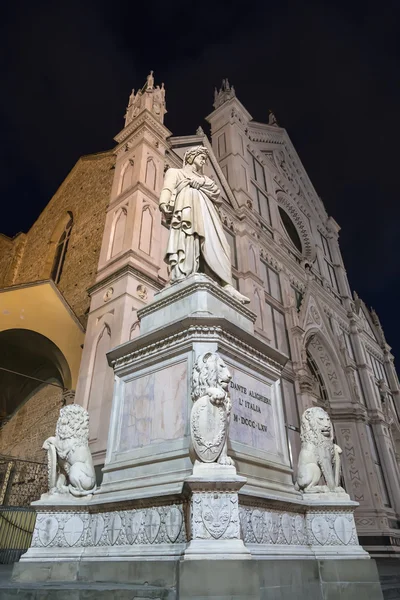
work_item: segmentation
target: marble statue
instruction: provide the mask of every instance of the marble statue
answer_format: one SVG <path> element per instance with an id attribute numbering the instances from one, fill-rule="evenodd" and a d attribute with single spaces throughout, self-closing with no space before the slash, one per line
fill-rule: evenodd
<path id="1" fill-rule="evenodd" d="M 230 248 L 225 235 L 222 224 L 215 206 L 221 204 L 220 191 L 214 182 L 202 173 L 209 154 L 207 148 L 198 145 L 185 152 L 182 169 L 171 168 L 167 170 L 159 203 L 160 209 L 165 215 L 170 227 L 170 234 L 165 259 L 170 268 L 172 284 L 183 280 L 193 273 L 204 272 L 220 283 L 229 294 L 241 303 L 247 303 L 251 301 L 238 292 L 232 284 Z"/>
<path id="2" fill-rule="evenodd" d="M 269 109 L 268 124 L 268 125 L 273 126 L 279 126 L 275 115 L 271 109 Z"/>
<path id="3" fill-rule="evenodd" d="M 129 124 L 138 114 L 140 110 L 140 106 L 141 98 L 142 94 L 140 89 L 135 96 L 135 90 L 133 89 L 129 99 L 128 105 L 126 110 L 125 119 L 125 126 L 129 125 Z"/>
<path id="4" fill-rule="evenodd" d="M 227 437 L 232 405 L 228 389 L 231 376 L 226 365 L 217 353 L 207 352 L 198 357 L 193 368 L 192 385 L 192 395 L 193 405 L 190 420 L 192 442 L 196 457 L 200 462 L 209 463 L 216 462 L 221 465 L 234 465 L 233 461 L 227 454 Z"/>
<path id="5" fill-rule="evenodd" d="M 153 73 L 155 73 L 151 70 L 149 75 L 147 77 L 147 84 L 146 89 L 148 90 L 152 90 L 154 86 L 154 78 Z"/>
<path id="6" fill-rule="evenodd" d="M 49 494 L 71 494 L 76 497 L 88 496 L 96 490 L 96 478 L 91 454 L 88 446 L 89 430 L 89 414 L 82 406 L 75 404 L 64 406 L 60 411 L 60 415 L 56 427 L 56 435 L 47 439 L 42 446 L 48 453 Z"/>
<path id="7" fill-rule="evenodd" d="M 328 492 L 345 493 L 344 489 L 339 486 L 340 470 L 340 455 L 343 450 L 333 442 L 333 427 L 329 415 L 320 407 L 314 407 L 304 410 L 301 421 L 301 449 L 298 463 L 297 488 L 306 493 L 324 493 Z M 322 475 L 327 485 L 318 485 Z"/>

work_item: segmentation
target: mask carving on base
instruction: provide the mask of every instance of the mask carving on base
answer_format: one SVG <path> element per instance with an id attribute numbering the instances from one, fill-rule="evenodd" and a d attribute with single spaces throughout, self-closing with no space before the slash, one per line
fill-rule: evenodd
<path id="1" fill-rule="evenodd" d="M 340 470 L 340 455 L 343 450 L 333 442 L 333 429 L 330 417 L 320 406 L 306 409 L 302 416 L 301 425 L 301 449 L 298 464 L 297 488 L 306 493 L 324 493 L 328 492 L 345 493 L 344 489 L 339 486 Z M 322 475 L 327 485 L 318 485 Z"/>
<path id="2" fill-rule="evenodd" d="M 89 414 L 81 405 L 72 404 L 62 408 L 56 427 L 56 436 L 48 438 L 42 446 L 48 453 L 48 464 L 49 490 L 50 494 L 71 494 L 76 497 L 91 495 L 96 489 L 94 468 L 91 454 L 88 446 L 89 430 Z"/>
<path id="3" fill-rule="evenodd" d="M 192 442 L 196 457 L 200 462 L 207 463 L 217 462 L 222 465 L 234 465 L 233 460 L 227 456 L 227 437 L 232 405 L 228 390 L 231 375 L 226 365 L 217 353 L 207 352 L 198 357 L 194 366 L 192 382 L 192 399 L 194 403 L 192 408 L 190 421 Z"/>

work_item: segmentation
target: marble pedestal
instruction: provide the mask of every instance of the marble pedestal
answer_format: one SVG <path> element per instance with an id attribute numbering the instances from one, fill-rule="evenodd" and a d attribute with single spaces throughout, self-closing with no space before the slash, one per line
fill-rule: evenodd
<path id="1" fill-rule="evenodd" d="M 31 547 L 21 562 L 94 561 L 179 561 L 193 563 L 217 558 L 248 563 L 250 558 L 263 560 L 369 558 L 358 545 L 353 516 L 355 504 L 343 497 L 310 499 L 294 489 L 288 452 L 279 377 L 288 358 L 253 334 L 255 315 L 206 276 L 198 274 L 157 294 L 152 302 L 140 311 L 141 335 L 107 354 L 115 373 L 115 384 L 106 460 L 101 487 L 87 500 L 51 498 L 34 503 L 38 514 Z M 198 465 L 193 468 L 190 436 L 191 384 L 193 365 L 197 357 L 206 352 L 216 352 L 221 356 L 232 376 L 229 389 L 232 407 L 228 438 L 228 455 L 234 459 L 236 468 Z"/>
<path id="2" fill-rule="evenodd" d="M 238 474 L 247 478 L 246 492 L 254 491 L 264 496 L 272 491 L 295 498 L 288 452 L 280 388 L 280 374 L 287 357 L 253 335 L 255 315 L 205 275 L 195 274 L 181 283 L 167 288 L 155 295 L 154 300 L 139 312 L 141 336 L 111 351 L 108 356 L 116 377 L 106 460 L 102 485 L 97 494 L 98 501 L 105 502 L 135 498 L 150 498 L 182 493 L 184 482 L 192 473 L 190 446 L 191 377 L 195 358 L 205 352 L 218 352 L 233 376 L 229 389 L 233 405 L 229 436 L 229 452 L 236 462 Z"/>

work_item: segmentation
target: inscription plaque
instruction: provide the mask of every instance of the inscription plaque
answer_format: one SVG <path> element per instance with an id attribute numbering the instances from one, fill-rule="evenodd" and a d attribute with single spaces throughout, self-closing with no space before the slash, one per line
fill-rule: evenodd
<path id="1" fill-rule="evenodd" d="M 229 435 L 230 441 L 236 441 L 256 449 L 270 453 L 278 454 L 276 430 L 276 411 L 275 402 L 272 391 L 272 383 L 246 373 L 239 369 L 229 365 L 232 379 L 229 385 L 229 389 L 232 402 L 232 411 Z"/>

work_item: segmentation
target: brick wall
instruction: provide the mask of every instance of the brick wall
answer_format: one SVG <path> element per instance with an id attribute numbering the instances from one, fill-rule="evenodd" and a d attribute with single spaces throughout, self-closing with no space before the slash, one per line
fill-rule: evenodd
<path id="1" fill-rule="evenodd" d="M 58 287 L 84 325 L 86 320 L 85 313 L 89 306 L 89 299 L 87 295 L 87 288 L 94 283 L 105 221 L 113 177 L 113 168 L 115 160 L 112 152 L 108 152 L 81 158 L 76 165 L 27 234 L 23 253 L 13 283 L 18 284 L 49 278 L 47 266 L 49 259 L 49 243 L 57 223 L 70 211 L 73 215 L 73 226 L 61 278 Z M 2 268 L 0 262 L 0 274 Z"/>
<path id="2" fill-rule="evenodd" d="M 0 288 L 6 285 L 7 278 L 11 265 L 13 254 L 13 240 L 4 235 L 0 234 Z"/>
<path id="3" fill-rule="evenodd" d="M 46 462 L 46 453 L 42 448 L 43 442 L 49 437 L 55 435 L 55 428 L 62 402 L 62 389 L 49 385 L 39 390 L 26 402 L 21 406 L 10 420 L 0 430 L 0 455 L 4 455 L 41 462 Z"/>

